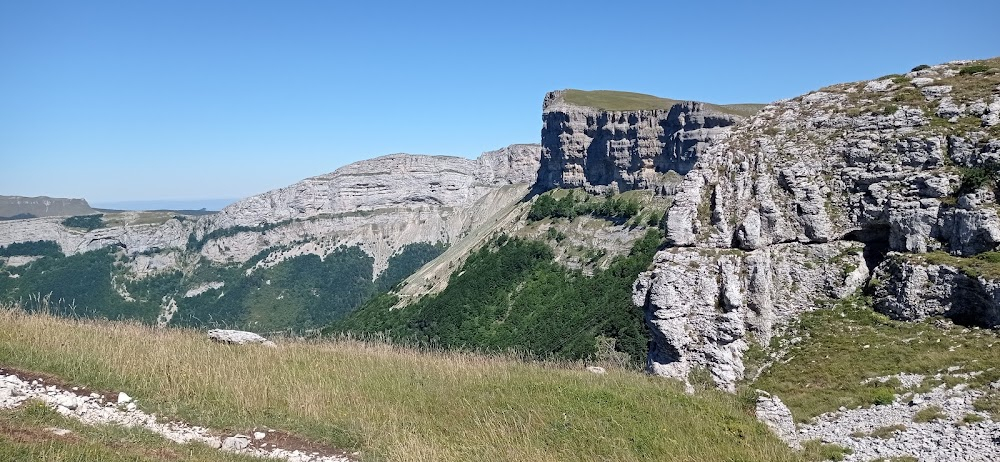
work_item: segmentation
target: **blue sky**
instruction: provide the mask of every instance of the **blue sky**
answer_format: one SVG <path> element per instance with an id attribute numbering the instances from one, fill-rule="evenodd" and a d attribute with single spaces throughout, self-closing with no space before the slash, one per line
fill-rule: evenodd
<path id="1" fill-rule="evenodd" d="M 1000 1 L 902 2 L 606 2 L 503 2 L 161 1 L 6 1 L 0 4 L 0 194 L 84 197 L 93 202 L 244 197 L 327 172 L 353 161 L 395 152 L 472 156 L 513 143 L 538 142 L 541 100 L 546 91 L 563 88 L 614 89 L 722 103 L 765 102 L 790 97 L 836 82 L 860 80 L 905 71 L 918 64 L 1000 55 Z"/>

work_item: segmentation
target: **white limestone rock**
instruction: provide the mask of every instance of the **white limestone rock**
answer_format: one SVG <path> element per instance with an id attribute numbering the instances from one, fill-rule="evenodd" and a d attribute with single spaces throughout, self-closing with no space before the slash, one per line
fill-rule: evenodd
<path id="1" fill-rule="evenodd" d="M 255 333 L 237 330 L 219 329 L 213 329 L 208 331 L 208 339 L 221 343 L 240 345 L 253 344 L 260 344 L 271 347 L 277 346 L 274 343 Z"/>
<path id="2" fill-rule="evenodd" d="M 541 148 L 536 145 L 513 145 L 502 149 L 485 153 L 475 160 L 455 157 L 396 154 L 353 163 L 328 174 L 307 179 L 290 186 L 251 197 L 230 205 L 217 214 L 199 221 L 194 235 L 200 240 L 213 231 L 241 226 L 250 227 L 268 225 L 267 229 L 240 232 L 206 242 L 199 253 L 213 262 L 226 263 L 242 263 L 270 247 L 288 247 L 261 262 L 260 266 L 273 265 L 285 259 L 304 254 L 326 255 L 343 245 L 359 247 L 374 258 L 373 280 L 386 268 L 390 257 L 410 243 L 450 243 L 484 223 L 494 210 L 501 209 L 523 198 L 523 193 L 512 195 L 509 191 L 517 191 L 534 181 Z"/>
<path id="3" fill-rule="evenodd" d="M 755 414 L 757 418 L 771 429 L 778 437 L 787 442 L 793 447 L 798 447 L 797 431 L 793 416 L 788 407 L 776 396 L 770 394 L 762 390 L 757 390 L 758 397 L 755 408 Z"/>
<path id="4" fill-rule="evenodd" d="M 653 336 L 648 368 L 658 374 L 682 378 L 695 368 L 707 368 L 718 386 L 729 389 L 743 374 L 742 355 L 751 340 L 766 344 L 771 332 L 801 311 L 816 308 L 815 298 L 840 298 L 860 287 L 885 250 L 916 254 L 944 249 L 957 256 L 968 256 L 1000 247 L 1000 219 L 994 193 L 987 187 L 960 194 L 961 168 L 973 169 L 1000 162 L 1000 142 L 989 131 L 965 127 L 946 136 L 932 126 L 928 110 L 950 117 L 981 112 L 987 116 L 996 97 L 955 90 L 947 85 L 918 85 L 929 102 L 900 104 L 891 111 L 857 111 L 857 107 L 903 91 L 884 81 L 840 85 L 767 106 L 707 146 L 679 186 L 665 221 L 667 242 L 674 247 L 659 252 L 650 271 L 641 275 L 635 285 L 634 302 L 644 308 Z M 971 282 L 937 269 L 928 277 L 931 293 L 918 293 L 918 278 L 896 299 L 887 295 L 885 312 L 928 311 L 945 315 L 959 303 L 985 294 L 962 296 Z M 952 64 L 934 67 L 913 77 L 938 78 L 958 74 Z M 983 325 L 995 325 L 991 308 L 970 318 Z M 837 245 L 858 246 L 848 259 L 838 256 Z M 910 273 L 888 274 L 902 290 Z M 920 299 L 941 300 L 919 308 Z M 863 259 L 865 246 L 872 261 Z M 988 293 L 993 287 L 979 280 Z"/>
<path id="5" fill-rule="evenodd" d="M 250 438 L 246 436 L 242 435 L 234 435 L 236 436 L 227 437 L 223 440 L 221 448 L 224 450 L 233 451 L 237 451 L 242 450 L 248 447 L 250 443 Z"/>
<path id="6" fill-rule="evenodd" d="M 742 357 L 752 341 L 765 346 L 777 330 L 801 312 L 812 308 L 816 298 L 839 298 L 851 294 L 863 284 L 868 274 L 860 244 L 840 241 L 826 244 L 803 245 L 794 243 L 774 245 L 749 252 L 706 248 L 673 248 L 659 252 L 654 259 L 654 270 L 640 274 L 634 286 L 633 302 L 644 310 L 653 337 L 648 362 L 650 371 L 658 375 L 685 379 L 694 368 L 706 368 L 719 388 L 732 391 L 745 373 Z"/>
<path id="7" fill-rule="evenodd" d="M 874 280 L 879 283 L 874 287 L 873 301 L 875 309 L 895 319 L 913 321 L 919 321 L 934 316 L 956 317 L 989 327 L 1000 327 L 1000 281 L 984 277 L 971 277 L 955 266 L 929 264 L 916 257 L 894 252 L 873 271 Z"/>
<path id="8" fill-rule="evenodd" d="M 664 173 L 671 170 L 683 174 L 690 170 L 711 141 L 724 135 L 731 126 L 744 119 L 740 116 L 724 113 L 697 102 L 679 102 L 668 110 L 608 111 L 567 103 L 564 90 L 546 94 L 543 106 L 542 152 L 536 185 L 542 189 L 583 187 L 594 193 L 619 192 L 636 189 L 656 189 L 662 186 Z"/>
<path id="9" fill-rule="evenodd" d="M 885 92 L 890 90 L 894 85 L 893 79 L 884 79 L 882 80 L 876 80 L 868 82 L 864 87 L 864 91 L 869 92 Z"/>

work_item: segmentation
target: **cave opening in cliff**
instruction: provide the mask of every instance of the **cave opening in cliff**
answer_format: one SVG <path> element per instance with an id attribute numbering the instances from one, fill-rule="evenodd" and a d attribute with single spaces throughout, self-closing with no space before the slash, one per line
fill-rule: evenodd
<path id="1" fill-rule="evenodd" d="M 875 224 L 847 233 L 843 238 L 843 240 L 859 242 L 864 244 L 863 251 L 863 257 L 870 272 L 883 261 L 890 249 L 889 239 L 890 231 L 890 227 L 885 224 Z"/>

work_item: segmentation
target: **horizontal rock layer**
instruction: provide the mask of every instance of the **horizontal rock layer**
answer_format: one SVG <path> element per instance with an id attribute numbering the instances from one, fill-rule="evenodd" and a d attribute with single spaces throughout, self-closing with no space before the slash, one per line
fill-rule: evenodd
<path id="1" fill-rule="evenodd" d="M 643 306 L 654 337 L 649 369 L 663 375 L 685 377 L 694 366 L 706 366 L 720 386 L 729 387 L 742 376 L 742 353 L 751 341 L 767 345 L 769 330 L 785 324 L 796 312 L 817 307 L 816 299 L 841 297 L 860 287 L 867 269 L 876 267 L 888 250 L 913 254 L 941 250 L 960 257 L 995 249 L 1000 243 L 1000 221 L 995 191 L 1000 147 L 991 108 L 1000 98 L 1000 80 L 992 74 L 962 74 L 959 70 L 970 62 L 955 62 L 909 73 L 901 77 L 838 85 L 766 107 L 705 148 L 678 188 L 666 220 L 668 245 L 677 247 L 658 254 L 653 270 L 641 276 L 636 286 L 636 305 Z M 995 326 L 991 283 L 967 277 L 953 268 L 886 263 L 876 273 L 887 283 L 877 303 L 881 310 L 899 317 L 916 319 L 931 314 L 964 316 L 974 311 L 978 323 Z M 744 310 L 730 302 L 750 299 L 757 308 Z M 844 256 L 833 248 L 858 248 Z M 765 256 L 786 258 L 779 266 Z"/>
<path id="2" fill-rule="evenodd" d="M 537 186 L 542 189 L 583 187 L 592 192 L 623 191 L 638 189 L 655 189 L 668 171 L 684 174 L 692 168 L 710 141 L 716 138 L 742 118 L 710 109 L 698 102 L 683 102 L 664 110 L 606 111 L 566 103 L 562 91 L 547 93 L 543 106 L 542 151 L 540 167 L 537 174 Z"/>
<path id="3" fill-rule="evenodd" d="M 97 213 L 84 199 L 54 198 L 44 196 L 34 197 L 12 196 L 0 196 L 0 218 L 28 215 L 35 217 L 64 216 L 85 215 Z"/>

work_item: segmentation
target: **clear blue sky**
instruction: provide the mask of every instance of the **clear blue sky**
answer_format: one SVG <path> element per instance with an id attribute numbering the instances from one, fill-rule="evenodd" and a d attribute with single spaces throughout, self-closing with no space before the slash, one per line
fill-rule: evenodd
<path id="1" fill-rule="evenodd" d="M 907 71 L 916 64 L 1000 55 L 1000 1 L 817 2 L 521 1 L 474 2 L 294 1 L 100 1 L 0 0 L 0 194 L 84 197 L 91 201 L 243 197 L 289 184 L 360 159 L 397 152 L 472 156 L 510 144 L 539 141 L 541 99 L 546 91 L 564 88 L 615 89 L 723 103 L 764 102 L 790 97 L 830 84 Z"/>

